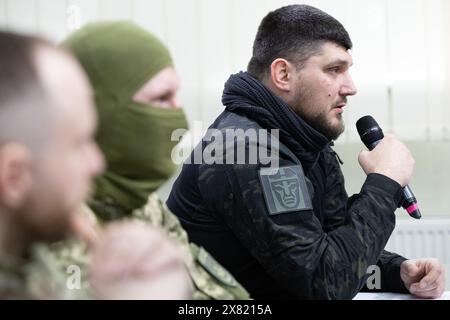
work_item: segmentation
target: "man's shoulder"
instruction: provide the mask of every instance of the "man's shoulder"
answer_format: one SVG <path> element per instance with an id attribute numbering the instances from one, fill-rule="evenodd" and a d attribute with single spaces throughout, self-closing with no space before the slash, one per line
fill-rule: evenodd
<path id="1" fill-rule="evenodd" d="M 62 242 L 55 246 L 43 243 L 36 244 L 31 248 L 29 256 L 26 261 L 12 269 L 0 266 L 0 295 L 2 298 L 25 299 L 85 299 L 89 297 L 87 289 L 83 287 L 84 261 L 85 252 L 82 245 L 70 240 L 69 242 Z M 70 270 L 71 266 L 76 266 L 77 270 Z M 79 282 L 80 286 L 76 286 Z"/>
<path id="2" fill-rule="evenodd" d="M 189 243 L 187 234 L 181 225 L 178 219 L 167 207 L 155 192 L 148 197 L 147 205 L 139 209 L 134 210 L 132 214 L 133 218 L 141 220 L 161 229 L 174 241 L 186 251 L 186 263 L 192 280 L 195 286 L 193 296 L 194 299 L 248 299 L 248 294 L 245 290 L 233 277 L 230 273 L 226 270 L 208 253 L 203 248 L 197 247 L 194 243 Z"/>
<path id="3" fill-rule="evenodd" d="M 228 111 L 224 111 L 209 128 L 202 139 L 202 143 L 194 151 L 190 160 L 198 160 L 193 164 L 200 164 L 199 171 L 207 170 L 210 171 L 214 169 L 225 169 L 222 165 L 235 166 L 233 165 L 267 166 L 270 161 L 278 160 L 279 148 L 280 144 L 278 130 L 274 129 L 265 129 L 259 123 L 243 114 Z"/>
<path id="4" fill-rule="evenodd" d="M 27 267 L 26 271 L 28 284 L 34 295 L 38 297 L 44 296 L 49 296 L 53 299 L 85 299 L 89 297 L 88 291 L 87 268 L 89 262 L 89 258 L 86 243 L 73 239 L 69 239 L 55 244 L 41 244 L 34 246 L 32 254 L 32 260 Z"/>
<path id="5" fill-rule="evenodd" d="M 143 221 L 153 226 L 163 229 L 169 237 L 173 239 L 181 245 L 188 245 L 188 237 L 179 220 L 168 208 L 166 204 L 162 202 L 157 193 L 153 193 L 149 195 L 147 202 L 143 207 L 136 209 L 132 212 L 132 218 Z"/>
<path id="6" fill-rule="evenodd" d="M 9 260 L 0 259 L 0 299 L 26 299 L 31 297 L 27 292 L 25 284 L 25 278 L 21 268 L 11 265 Z"/>
<path id="7" fill-rule="evenodd" d="M 250 129 L 262 129 L 260 125 L 257 122 L 242 114 L 225 110 L 221 114 L 216 120 L 211 127 L 212 128 L 217 129 L 221 131 L 224 131 L 228 129 L 241 129 L 245 130 Z"/>

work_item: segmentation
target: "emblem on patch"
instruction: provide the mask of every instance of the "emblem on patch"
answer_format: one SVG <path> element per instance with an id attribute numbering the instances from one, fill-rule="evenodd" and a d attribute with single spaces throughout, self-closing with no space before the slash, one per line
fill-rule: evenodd
<path id="1" fill-rule="evenodd" d="M 294 166 L 275 168 L 260 168 L 259 175 L 265 200 L 270 215 L 274 215 L 291 212 L 307 210 L 312 210 L 312 206 L 310 197 L 302 168 L 299 164 Z"/>

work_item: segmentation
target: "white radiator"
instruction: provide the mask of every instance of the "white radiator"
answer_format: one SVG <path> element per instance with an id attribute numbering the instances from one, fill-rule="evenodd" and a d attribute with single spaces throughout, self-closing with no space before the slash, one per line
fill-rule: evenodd
<path id="1" fill-rule="evenodd" d="M 446 271 L 447 285 L 446 290 L 450 290 L 450 219 L 432 219 L 422 218 L 421 220 L 405 219 L 398 219 L 396 227 L 386 247 L 386 250 L 394 252 L 411 259 L 417 258 L 432 257 L 438 258 L 446 267 Z"/>

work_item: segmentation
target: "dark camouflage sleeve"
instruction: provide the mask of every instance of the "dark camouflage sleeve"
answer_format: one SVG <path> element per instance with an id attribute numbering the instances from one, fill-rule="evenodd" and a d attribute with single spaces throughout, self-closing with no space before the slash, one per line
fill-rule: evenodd
<path id="1" fill-rule="evenodd" d="M 345 187 L 344 177 L 337 160 L 335 151 L 328 147 L 323 153 L 324 162 L 326 163 L 326 188 L 323 209 L 325 218 L 324 224 L 324 231 L 327 232 L 345 224 L 348 213 L 346 209 L 348 197 Z M 381 273 L 381 287 L 379 290 L 375 289 L 369 289 L 365 286 L 362 290 L 372 292 L 376 291 L 385 292 L 393 292 L 406 293 L 408 292 L 400 277 L 400 264 L 407 259 L 395 253 L 393 253 L 383 250 L 383 251 L 377 263 Z"/>
<path id="2" fill-rule="evenodd" d="M 407 259 L 395 253 L 384 250 L 383 251 L 380 258 L 377 263 L 377 265 L 380 269 L 381 275 L 381 284 L 380 289 L 368 289 L 366 285 L 361 291 L 368 292 L 390 292 L 405 293 L 409 293 L 402 280 L 400 276 L 400 267 L 402 263 Z"/>
<path id="3" fill-rule="evenodd" d="M 216 213 L 218 220 L 224 220 L 241 242 L 273 278 L 278 280 L 285 288 L 303 299 L 350 299 L 358 293 L 365 283 L 368 266 L 376 264 L 395 225 L 394 213 L 401 194 L 401 188 L 396 182 L 384 176 L 376 174 L 369 174 L 360 192 L 350 199 L 347 209 L 348 218 L 345 224 L 329 232 L 324 231 L 320 222 L 312 210 L 288 212 L 274 215 L 268 210 L 259 173 L 260 169 L 259 165 L 202 165 L 200 169 L 199 188 L 210 212 Z M 287 160 L 282 160 L 279 167 L 286 167 L 297 165 Z"/>

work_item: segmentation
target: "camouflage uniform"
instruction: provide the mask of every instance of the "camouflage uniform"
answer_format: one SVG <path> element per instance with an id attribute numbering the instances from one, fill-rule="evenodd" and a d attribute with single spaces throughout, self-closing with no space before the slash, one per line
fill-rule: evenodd
<path id="1" fill-rule="evenodd" d="M 245 289 L 236 281 L 232 275 L 223 268 L 220 264 L 216 262 L 212 256 L 201 247 L 189 242 L 187 235 L 176 216 L 174 216 L 160 200 L 157 194 L 154 193 L 149 196 L 147 204 L 143 207 L 135 210 L 129 215 L 115 203 L 111 198 L 107 201 L 102 203 L 94 199 L 90 201 L 90 205 L 95 209 L 102 205 L 102 209 L 96 212 L 104 212 L 101 216 L 104 221 L 110 221 L 122 218 L 127 217 L 144 221 L 156 227 L 162 228 L 170 238 L 183 247 L 189 252 L 186 264 L 195 288 L 192 299 L 218 299 L 222 300 L 233 299 L 249 299 L 249 296 Z"/>
<path id="2" fill-rule="evenodd" d="M 148 204 L 141 209 L 137 209 L 133 211 L 132 216 L 134 218 L 145 221 L 155 226 L 163 228 L 167 232 L 168 236 L 187 249 L 190 253 L 186 263 L 193 282 L 195 286 L 195 290 L 193 296 L 194 299 L 248 299 L 249 297 L 246 291 L 234 278 L 231 274 L 227 271 L 206 251 L 202 248 L 188 241 L 188 236 L 178 220 L 159 199 L 155 192 L 149 198 Z"/>
<path id="3" fill-rule="evenodd" d="M 88 288 L 77 285 L 83 283 L 88 283 L 83 279 L 74 279 L 76 283 L 70 283 L 71 279 L 71 270 L 67 268 L 74 264 L 82 267 L 85 262 L 85 251 L 83 246 L 75 241 L 67 241 L 64 245 L 64 251 L 61 247 L 55 248 L 51 248 L 46 244 L 40 244 L 34 245 L 30 252 L 30 258 L 17 265 L 12 266 L 5 262 L 0 262 L 0 299 L 85 299 L 89 297 Z M 77 277 L 79 273 L 74 276 Z"/>
<path id="4" fill-rule="evenodd" d="M 355 296 L 366 284 L 368 266 L 376 264 L 380 265 L 382 288 L 386 291 L 407 291 L 401 281 L 399 269 L 405 258 L 383 250 L 395 225 L 395 215 L 401 196 L 401 186 L 387 177 L 377 174 L 369 174 L 359 194 L 349 198 L 345 190 L 343 175 L 329 140 L 302 120 L 293 110 L 255 79 L 244 73 L 231 77 L 225 86 L 223 101 L 227 108 L 210 127 L 220 134 L 213 139 L 206 138 L 197 146 L 175 182 L 167 203 L 170 210 L 177 215 L 192 241 L 204 247 L 243 284 L 253 298 L 349 299 Z M 227 159 L 230 154 L 238 154 L 240 145 L 245 147 L 245 162 L 232 162 L 196 161 L 196 155 L 214 155 L 218 159 Z M 245 138 L 227 141 L 229 129 L 239 129 L 243 132 L 258 132 L 264 134 L 255 141 Z M 277 149 L 279 168 L 269 174 L 268 164 L 263 162 L 260 155 Z M 255 163 L 249 161 L 254 145 L 258 147 L 258 157 Z M 279 138 L 270 134 L 268 129 L 279 129 Z"/>
<path id="5" fill-rule="evenodd" d="M 146 222 L 164 230 L 171 239 L 189 251 L 186 264 L 194 285 L 194 289 L 192 299 L 211 299 L 226 300 L 237 299 L 241 300 L 250 298 L 247 291 L 209 254 L 202 248 L 188 241 L 187 234 L 182 228 L 178 220 L 159 199 L 156 192 L 149 196 L 148 202 L 143 208 L 134 210 L 131 215 L 126 215 L 119 206 L 115 205 L 110 200 L 102 205 L 107 208 L 103 211 L 108 213 L 109 219 L 103 214 L 103 218 L 107 220 L 124 218 L 126 217 Z M 87 276 L 87 269 L 89 262 L 89 256 L 85 245 L 77 241 L 65 241 L 51 246 L 51 250 L 47 249 L 49 256 L 48 260 L 54 261 L 55 268 L 59 270 L 59 273 L 64 275 L 64 281 L 70 281 L 71 276 L 68 272 L 71 266 L 78 266 L 81 270 L 81 285 L 79 289 L 71 289 L 70 295 L 64 298 L 75 298 L 88 299 L 92 297 Z M 83 212 L 95 218 L 93 213 L 87 208 Z M 101 205 L 98 201 L 92 200 L 90 204 L 95 203 L 94 207 Z"/>

